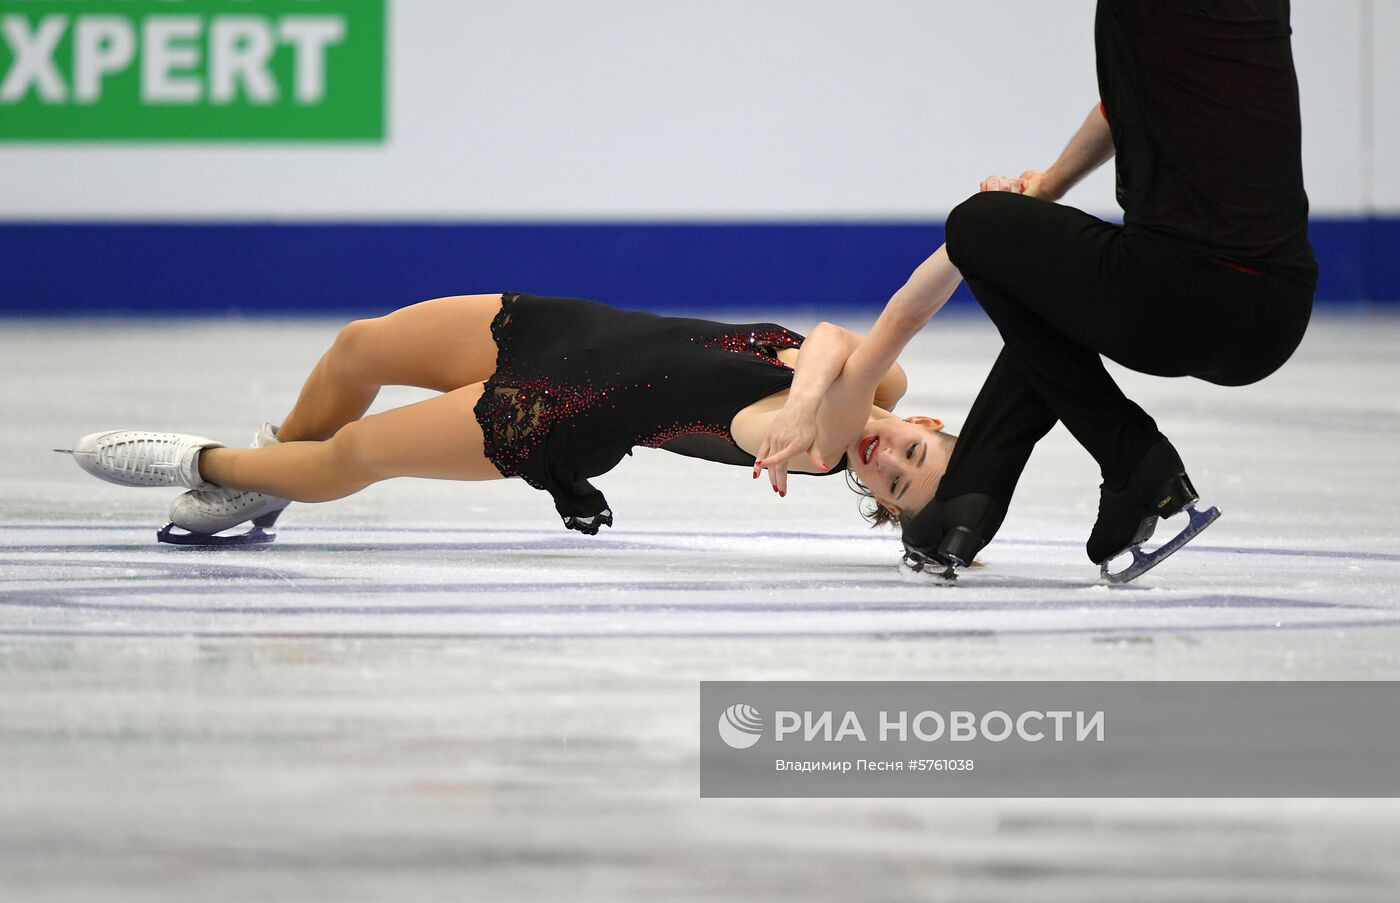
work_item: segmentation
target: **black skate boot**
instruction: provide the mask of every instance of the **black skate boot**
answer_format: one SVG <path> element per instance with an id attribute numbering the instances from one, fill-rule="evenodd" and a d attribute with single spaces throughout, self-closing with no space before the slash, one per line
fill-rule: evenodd
<path id="1" fill-rule="evenodd" d="M 978 493 L 965 493 L 946 500 L 936 500 L 904 525 L 902 538 L 905 548 L 904 565 L 914 572 L 936 572 L 939 577 L 949 580 L 956 579 L 956 568 L 969 566 L 976 556 L 996 534 L 1006 514 L 1006 504 L 989 495 Z"/>
<path id="2" fill-rule="evenodd" d="M 1086 545 L 1087 556 L 1101 567 L 1102 574 L 1112 582 L 1125 582 L 1138 576 L 1184 545 L 1220 514 L 1215 507 L 1201 513 L 1194 508 L 1198 495 L 1177 453 L 1168 441 L 1163 439 L 1150 448 L 1135 468 L 1127 483 L 1121 490 L 1115 491 L 1102 487 L 1097 520 Z M 1150 555 L 1142 553 L 1138 547 L 1153 536 L 1158 519 L 1167 519 L 1188 508 L 1191 516 L 1191 522 L 1183 532 Z M 1118 574 L 1108 574 L 1108 562 L 1126 551 L 1133 551 L 1134 564 Z"/>

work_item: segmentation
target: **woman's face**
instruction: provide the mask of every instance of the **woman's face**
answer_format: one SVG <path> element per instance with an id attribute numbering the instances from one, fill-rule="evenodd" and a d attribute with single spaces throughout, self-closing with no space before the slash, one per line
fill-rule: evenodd
<path id="1" fill-rule="evenodd" d="M 891 414 L 868 421 L 863 435 L 847 448 L 848 466 L 882 506 L 894 513 L 917 513 L 932 500 L 947 466 L 951 447 L 936 435 L 943 427 L 941 421 L 919 416 L 901 419 Z"/>

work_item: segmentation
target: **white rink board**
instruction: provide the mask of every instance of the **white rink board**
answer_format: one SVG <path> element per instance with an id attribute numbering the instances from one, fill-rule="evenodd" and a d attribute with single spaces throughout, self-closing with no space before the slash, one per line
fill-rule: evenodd
<path id="1" fill-rule="evenodd" d="M 1094 3 L 1089 0 L 867 0 L 711 0 L 695 3 L 631 0 L 468 2 L 457 0 L 394 0 L 389 5 L 386 139 L 383 144 L 0 143 L 0 215 L 9 220 L 67 221 L 426 220 L 438 221 L 714 220 L 939 220 L 987 175 L 1048 167 L 1098 99 L 1093 52 Z M 1400 108 L 1391 89 L 1400 48 L 1400 14 L 1385 0 L 1293 0 L 1291 18 L 1302 115 L 1302 153 L 1313 215 L 1351 217 L 1400 213 L 1400 178 L 1394 166 Z M 1117 212 L 1112 167 L 1104 167 L 1074 191 L 1073 204 L 1102 215 Z"/>
<path id="2" fill-rule="evenodd" d="M 1225 516 L 1178 556 L 1130 587 L 1101 587 L 1081 548 L 1096 509 L 1093 462 L 1058 428 L 1036 453 L 1001 537 L 955 588 L 903 581 L 894 538 L 865 529 L 841 480 L 800 480 L 781 501 L 742 471 L 643 450 L 599 482 L 617 514 L 617 527 L 596 539 L 563 530 L 547 497 L 515 482 L 479 485 L 394 481 L 342 502 L 291 508 L 273 547 L 211 552 L 156 546 L 169 494 L 102 485 L 50 451 L 93 429 L 174 427 L 241 443 L 262 419 L 279 418 L 338 324 L 328 322 L 6 323 L 1 333 L 4 468 L 0 491 L 0 900 L 554 899 L 1171 900 L 1388 900 L 1399 885 L 1400 804 L 1393 801 L 699 800 L 696 709 L 699 679 L 1400 679 L 1400 492 L 1396 479 L 1400 316 L 1319 316 L 1293 362 L 1263 385 L 1234 390 L 1127 374 L 1122 383 L 1178 445 L 1205 500 Z M 978 315 L 937 320 L 905 356 L 913 388 L 904 412 L 942 416 L 956 431 L 998 346 L 992 328 Z M 383 402 L 401 403 L 421 393 L 390 389 Z"/>

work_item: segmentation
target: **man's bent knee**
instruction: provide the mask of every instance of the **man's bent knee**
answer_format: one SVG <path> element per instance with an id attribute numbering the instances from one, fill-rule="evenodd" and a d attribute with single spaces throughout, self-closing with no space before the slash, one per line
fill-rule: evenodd
<path id="1" fill-rule="evenodd" d="M 945 241 L 950 261 L 961 270 L 975 261 L 977 251 L 987 243 L 996 240 L 999 224 L 1003 225 L 1009 207 L 1023 201 L 1019 196 L 1005 192 L 979 192 L 957 205 L 949 214 L 945 223 Z"/>

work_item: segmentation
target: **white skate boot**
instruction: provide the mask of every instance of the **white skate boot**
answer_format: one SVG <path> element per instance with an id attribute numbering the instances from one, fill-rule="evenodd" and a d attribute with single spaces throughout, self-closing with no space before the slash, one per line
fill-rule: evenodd
<path id="1" fill-rule="evenodd" d="M 224 447 L 221 443 L 202 437 L 184 434 L 125 430 L 94 433 L 81 437 L 72 448 L 55 450 L 69 452 L 84 470 L 102 480 L 121 485 L 148 487 L 183 486 L 190 489 L 207 489 L 213 485 L 203 480 L 198 467 L 199 454 L 203 449 Z"/>
<path id="2" fill-rule="evenodd" d="M 275 523 L 283 510 L 290 504 L 289 500 L 258 492 L 217 487 L 184 493 L 175 500 L 170 512 L 170 523 L 156 534 L 160 542 L 187 545 L 243 545 L 271 542 L 276 538 Z M 261 448 L 278 444 L 275 427 L 265 423 L 254 437 L 253 448 Z M 250 521 L 252 525 L 246 533 L 223 536 L 220 532 Z"/>

